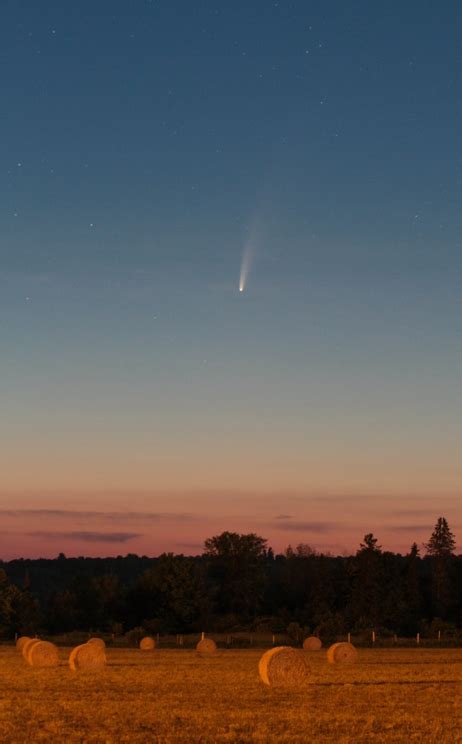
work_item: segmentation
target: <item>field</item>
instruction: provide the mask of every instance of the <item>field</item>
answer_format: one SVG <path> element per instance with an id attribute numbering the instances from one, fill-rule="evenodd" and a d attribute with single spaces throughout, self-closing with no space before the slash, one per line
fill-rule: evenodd
<path id="1" fill-rule="evenodd" d="M 0 741 L 12 744 L 29 742 L 121 744 L 125 742 L 179 744 L 226 742 L 279 742 L 352 744 L 393 742 L 462 743 L 462 649 L 360 649 L 358 663 L 350 667 L 329 667 L 323 651 L 309 655 L 312 671 L 311 679 L 296 692 L 278 691 L 267 688 L 259 680 L 257 666 L 262 650 L 222 650 L 213 658 L 201 659 L 191 650 L 159 650 L 146 654 L 134 649 L 108 649 L 108 667 L 102 674 L 71 673 L 65 663 L 70 649 L 62 649 L 62 667 L 54 669 L 34 669 L 27 666 L 18 652 L 12 647 L 1 647 L 0 652 Z"/>

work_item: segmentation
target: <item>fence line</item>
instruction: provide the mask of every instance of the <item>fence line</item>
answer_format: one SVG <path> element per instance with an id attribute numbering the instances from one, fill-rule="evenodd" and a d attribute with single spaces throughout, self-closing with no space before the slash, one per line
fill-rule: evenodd
<path id="1" fill-rule="evenodd" d="M 219 647 L 231 649 L 260 648 L 269 648 L 273 646 L 287 645 L 298 647 L 302 645 L 304 637 L 295 637 L 287 633 L 278 633 L 251 631 L 240 631 L 224 633 L 207 632 L 203 631 L 195 633 L 155 634 L 157 646 L 163 648 L 194 648 L 199 640 L 204 637 L 212 638 Z M 396 634 L 380 635 L 376 630 L 363 633 L 348 632 L 344 635 L 338 635 L 321 638 L 324 648 L 335 642 L 342 641 L 347 641 L 358 647 L 382 648 L 405 647 L 462 647 L 462 634 L 446 635 L 439 631 L 433 636 L 423 636 L 420 632 L 412 637 L 400 637 Z M 69 633 L 53 636 L 44 633 L 42 637 L 51 640 L 59 645 L 77 645 L 88 640 L 89 636 L 96 635 L 102 637 L 109 646 L 124 648 L 138 646 L 139 638 L 132 632 L 118 636 L 112 633 L 84 632 L 75 631 Z M 4 644 L 12 642 L 4 640 Z"/>

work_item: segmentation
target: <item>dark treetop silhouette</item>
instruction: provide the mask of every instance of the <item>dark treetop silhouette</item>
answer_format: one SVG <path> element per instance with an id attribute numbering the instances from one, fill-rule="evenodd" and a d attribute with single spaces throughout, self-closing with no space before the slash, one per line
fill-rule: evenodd
<path id="1" fill-rule="evenodd" d="M 384 551 L 372 533 L 366 534 L 355 556 L 335 556 L 318 553 L 308 545 L 289 546 L 285 554 L 275 556 L 263 537 L 226 532 L 206 540 L 203 555 L 191 557 L 169 553 L 153 558 L 130 556 L 103 559 L 59 557 L 53 560 L 17 560 L 2 564 L 0 572 L 0 633 L 6 638 L 18 633 L 85 631 L 123 632 L 139 626 L 153 632 L 227 631 L 252 628 L 280 632 L 290 627 L 318 633 L 327 639 L 349 631 L 360 632 L 372 629 L 408 636 L 434 628 L 447 628 L 456 633 L 462 619 L 462 556 L 455 556 L 455 539 L 445 519 L 440 517 L 421 557 L 416 542 L 405 556 Z"/>

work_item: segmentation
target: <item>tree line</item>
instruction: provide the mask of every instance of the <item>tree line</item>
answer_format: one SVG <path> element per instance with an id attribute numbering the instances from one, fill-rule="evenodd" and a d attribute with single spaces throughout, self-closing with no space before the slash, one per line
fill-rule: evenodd
<path id="1" fill-rule="evenodd" d="M 202 555 L 193 557 L 166 553 L 154 558 L 132 555 L 104 559 L 59 557 L 52 560 L 17 560 L 0 563 L 0 635 L 5 638 L 20 634 L 46 633 L 55 634 L 76 631 L 123 633 L 141 627 L 150 633 L 226 632 L 251 629 L 277 633 L 295 627 L 328 639 L 350 632 L 359 633 L 373 631 L 407 636 L 439 630 L 455 633 L 462 625 L 462 555 L 455 555 L 455 538 L 445 518 L 440 517 L 422 553 L 415 542 L 406 555 L 384 551 L 372 533 L 366 535 L 353 556 L 335 556 L 318 552 L 306 544 L 288 547 L 285 553 L 275 555 L 265 539 L 255 534 L 223 533 L 206 540 Z"/>

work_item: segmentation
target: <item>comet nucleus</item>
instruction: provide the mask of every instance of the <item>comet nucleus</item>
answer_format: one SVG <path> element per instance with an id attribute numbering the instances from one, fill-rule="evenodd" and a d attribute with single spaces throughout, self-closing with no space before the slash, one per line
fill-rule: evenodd
<path id="1" fill-rule="evenodd" d="M 255 250 L 255 243 L 252 235 L 244 247 L 241 264 L 240 276 L 239 285 L 239 291 L 244 292 L 247 282 L 248 276 L 254 260 Z"/>

